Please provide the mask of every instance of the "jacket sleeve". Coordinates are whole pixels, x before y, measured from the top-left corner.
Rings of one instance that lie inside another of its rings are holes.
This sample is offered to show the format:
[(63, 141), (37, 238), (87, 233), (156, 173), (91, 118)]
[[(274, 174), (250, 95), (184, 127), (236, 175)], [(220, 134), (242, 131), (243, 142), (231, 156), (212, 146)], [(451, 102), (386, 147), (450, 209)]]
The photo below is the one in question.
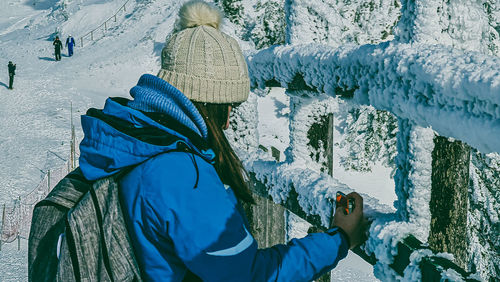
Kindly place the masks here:
[[(177, 160), (174, 168), (169, 169), (169, 173), (152, 173), (156, 176), (150, 180), (160, 187), (177, 187), (173, 189), (161, 189), (159, 194), (148, 195), (148, 206), (151, 216), (150, 220), (155, 227), (156, 232), (160, 231), (163, 235), (151, 234), (151, 237), (156, 236), (158, 240), (165, 240), (173, 243), (176, 254), (188, 269), (205, 281), (310, 281), (335, 267), (340, 259), (347, 255), (348, 245), (345, 236), (335, 228), (325, 233), (313, 233), (301, 239), (293, 239), (288, 244), (278, 245), (264, 249), (258, 249), (257, 243), (249, 232), (244, 220), (238, 209), (234, 194), (224, 187), (212, 166), (197, 156), (193, 156), (195, 162), (189, 159), (188, 154), (180, 153), (185, 155), (183, 160)], [(197, 166), (197, 170), (193, 168), (193, 164)], [(194, 184), (198, 178), (198, 185)], [(153, 167), (162, 167), (158, 164)]]

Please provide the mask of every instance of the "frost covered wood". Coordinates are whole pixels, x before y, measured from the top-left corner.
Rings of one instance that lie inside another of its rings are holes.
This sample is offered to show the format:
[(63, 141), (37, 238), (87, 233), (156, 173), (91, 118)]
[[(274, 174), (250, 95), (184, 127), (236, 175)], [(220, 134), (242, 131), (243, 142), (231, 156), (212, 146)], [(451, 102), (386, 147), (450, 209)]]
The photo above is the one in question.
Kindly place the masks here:
[(345, 46), (337, 49), (322, 45), (298, 45), (273, 47), (248, 56), (248, 62), (252, 87), (264, 87), (267, 81), (275, 80), (285, 87), (299, 74), (307, 85), (332, 96), (339, 94), (341, 90), (354, 90), (354, 99), (361, 104), (369, 104), (380, 110), (387, 110), (399, 117), (407, 119), (423, 127), (430, 126), (441, 135), (462, 140), (483, 152), (500, 152), (500, 146), (500, 120), (500, 58), (485, 55), (475, 52), (466, 52), (438, 45), (387, 43), (377, 45)]

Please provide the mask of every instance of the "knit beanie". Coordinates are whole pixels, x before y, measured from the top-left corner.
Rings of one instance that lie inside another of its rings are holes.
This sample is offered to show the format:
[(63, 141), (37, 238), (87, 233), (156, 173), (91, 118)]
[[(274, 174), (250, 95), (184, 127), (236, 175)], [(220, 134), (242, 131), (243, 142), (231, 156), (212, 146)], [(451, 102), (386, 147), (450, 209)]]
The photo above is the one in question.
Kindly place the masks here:
[(246, 101), (250, 90), (250, 86), (247, 66), (237, 41), (219, 30), (222, 14), (215, 6), (199, 0), (194, 0), (186, 3), (181, 7), (174, 31), (162, 51), (161, 62), (161, 69), (157, 76), (168, 82), (193, 101), (219, 104), (226, 103), (240, 103)]

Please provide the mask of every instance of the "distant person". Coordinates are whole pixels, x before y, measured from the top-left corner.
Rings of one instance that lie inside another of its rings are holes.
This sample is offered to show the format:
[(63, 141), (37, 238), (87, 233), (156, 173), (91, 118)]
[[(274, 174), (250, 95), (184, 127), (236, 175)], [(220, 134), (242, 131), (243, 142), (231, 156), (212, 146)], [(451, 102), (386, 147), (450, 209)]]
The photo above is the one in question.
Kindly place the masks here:
[(75, 42), (74, 38), (70, 35), (69, 35), (66, 41), (66, 43), (65, 45), (68, 49), (68, 55), (70, 58), (73, 54), (73, 50), (75, 43)]
[(9, 79), (9, 85), (8, 89), (13, 89), (13, 84), (16, 67), (16, 64), (13, 64), (12, 61), (9, 61), (8, 65)]
[(60, 61), (61, 59), (61, 50), (63, 47), (62, 43), (57, 35), (56, 38), (53, 42), (53, 43), (55, 50), (55, 57), (56, 61)]

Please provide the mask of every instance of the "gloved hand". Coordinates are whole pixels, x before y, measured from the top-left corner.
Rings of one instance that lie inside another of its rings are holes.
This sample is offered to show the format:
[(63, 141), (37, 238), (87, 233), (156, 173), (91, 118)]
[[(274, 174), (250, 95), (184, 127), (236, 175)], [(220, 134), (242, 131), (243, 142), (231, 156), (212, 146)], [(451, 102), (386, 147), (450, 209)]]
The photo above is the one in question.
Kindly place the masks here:
[(334, 217), (333, 224), (334, 225), (341, 228), (348, 236), (350, 241), (350, 249), (354, 248), (362, 243), (366, 240), (366, 233), (367, 221), (364, 217), (363, 212), (363, 199), (357, 192), (353, 192), (347, 195), (346, 194), (347, 199), (354, 199), (355, 206), (353, 212), (346, 215), (344, 212), (344, 207), (337, 207)]

